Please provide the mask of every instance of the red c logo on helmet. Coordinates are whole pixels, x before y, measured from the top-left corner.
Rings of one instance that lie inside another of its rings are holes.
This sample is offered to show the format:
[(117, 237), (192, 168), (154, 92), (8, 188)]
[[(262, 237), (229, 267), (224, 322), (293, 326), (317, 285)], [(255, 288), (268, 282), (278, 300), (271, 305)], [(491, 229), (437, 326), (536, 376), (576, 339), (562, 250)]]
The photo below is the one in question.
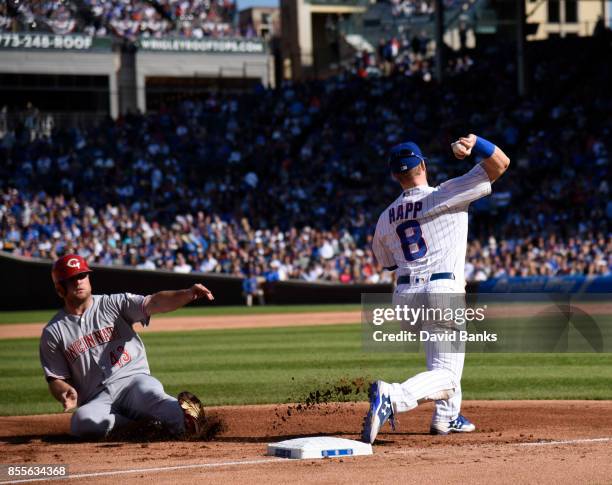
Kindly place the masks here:
[(90, 273), (91, 271), (85, 259), (79, 255), (73, 254), (68, 254), (58, 259), (54, 264), (52, 270), (52, 278), (54, 283), (57, 284), (82, 273)]

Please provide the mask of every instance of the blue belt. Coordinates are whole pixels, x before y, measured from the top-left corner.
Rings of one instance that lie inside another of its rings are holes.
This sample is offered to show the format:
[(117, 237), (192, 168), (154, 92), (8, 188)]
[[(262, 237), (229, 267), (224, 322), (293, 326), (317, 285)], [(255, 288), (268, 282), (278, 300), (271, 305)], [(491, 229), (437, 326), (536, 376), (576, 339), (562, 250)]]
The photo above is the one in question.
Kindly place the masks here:
[[(455, 280), (455, 275), (451, 272), (441, 272), (432, 274), (428, 281), (432, 281), (444, 279), (448, 279)], [(404, 284), (411, 284), (411, 279), (410, 275), (400, 276), (397, 280), (397, 285)]]

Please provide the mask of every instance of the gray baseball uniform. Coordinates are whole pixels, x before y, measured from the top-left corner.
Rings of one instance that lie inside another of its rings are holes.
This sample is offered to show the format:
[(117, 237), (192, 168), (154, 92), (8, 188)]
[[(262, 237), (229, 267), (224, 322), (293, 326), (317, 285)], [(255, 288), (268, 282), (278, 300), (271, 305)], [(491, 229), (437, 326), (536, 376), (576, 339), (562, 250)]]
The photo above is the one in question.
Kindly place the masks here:
[(150, 318), (144, 310), (145, 296), (126, 293), (110, 295), (92, 295), (93, 303), (82, 315), (72, 315), (60, 310), (49, 322), (43, 330), (40, 343), (40, 360), (47, 380), (54, 378), (67, 380), (77, 390), (79, 407), (71, 419), (71, 432), (78, 436), (103, 436), (115, 427), (127, 424), (132, 419), (151, 418), (164, 422), (176, 435), (184, 431), (183, 413), (176, 399), (166, 394), (160, 382), (151, 376), (143, 343), (133, 328), (133, 324), (139, 321), (146, 327)]

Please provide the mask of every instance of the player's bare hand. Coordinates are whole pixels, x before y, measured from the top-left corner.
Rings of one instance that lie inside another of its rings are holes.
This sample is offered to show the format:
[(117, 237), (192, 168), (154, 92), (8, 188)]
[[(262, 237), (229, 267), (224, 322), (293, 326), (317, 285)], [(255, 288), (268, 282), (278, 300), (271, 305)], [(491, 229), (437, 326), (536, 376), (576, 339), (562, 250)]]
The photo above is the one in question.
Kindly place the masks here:
[(61, 394), (61, 402), (63, 406), (65, 412), (69, 412), (73, 410), (77, 407), (77, 397), (78, 399), (77, 391), (72, 387), (67, 390)]
[(477, 139), (475, 134), (470, 134), (466, 137), (461, 137), (456, 141), (451, 144), (451, 146), (454, 156), (458, 159), (462, 159), (470, 155), (473, 148)]
[(192, 296), (193, 295), (194, 300), (202, 298), (206, 298), (209, 300), (214, 300), (214, 297), (211, 291), (201, 284), (196, 284), (191, 287)]
[(471, 153), (471, 149), (469, 149), (462, 143), (458, 140), (451, 144), (451, 147), (455, 158), (459, 159), (463, 159)]
[(467, 149), (471, 151), (471, 150), (474, 146), (475, 145), (477, 140), (477, 136), (474, 134), (470, 134), (466, 137), (461, 137), (459, 138), (459, 142), (464, 145)]

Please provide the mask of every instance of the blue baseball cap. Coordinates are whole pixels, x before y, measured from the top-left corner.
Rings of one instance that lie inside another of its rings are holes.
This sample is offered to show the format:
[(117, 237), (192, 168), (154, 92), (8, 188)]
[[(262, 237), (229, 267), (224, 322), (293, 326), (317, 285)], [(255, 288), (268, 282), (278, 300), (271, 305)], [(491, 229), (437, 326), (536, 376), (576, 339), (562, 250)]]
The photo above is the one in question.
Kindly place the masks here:
[(403, 173), (412, 169), (426, 160), (417, 144), (413, 142), (407, 142), (396, 145), (391, 149), (388, 161), (391, 172), (395, 174)]

